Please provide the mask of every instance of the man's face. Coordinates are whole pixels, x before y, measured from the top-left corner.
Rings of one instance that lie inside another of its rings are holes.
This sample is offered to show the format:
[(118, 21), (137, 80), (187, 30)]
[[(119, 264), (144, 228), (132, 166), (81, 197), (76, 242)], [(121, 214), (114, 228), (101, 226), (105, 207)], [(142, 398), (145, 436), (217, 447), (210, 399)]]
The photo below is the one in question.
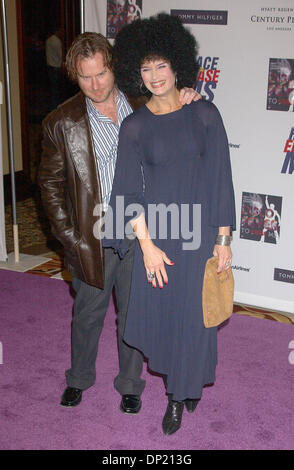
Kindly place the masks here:
[(104, 63), (104, 59), (102, 53), (98, 52), (92, 57), (81, 59), (77, 61), (78, 83), (80, 88), (85, 95), (90, 98), (95, 106), (101, 104), (107, 104), (107, 101), (113, 98), (114, 84), (114, 74)]

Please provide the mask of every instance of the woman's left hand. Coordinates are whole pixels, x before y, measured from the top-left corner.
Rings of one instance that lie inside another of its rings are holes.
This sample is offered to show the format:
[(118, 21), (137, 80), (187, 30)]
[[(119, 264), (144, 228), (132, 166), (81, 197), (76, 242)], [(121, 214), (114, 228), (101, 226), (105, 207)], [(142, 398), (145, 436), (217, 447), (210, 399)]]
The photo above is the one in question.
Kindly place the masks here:
[(232, 263), (232, 254), (230, 246), (215, 245), (214, 248), (213, 255), (218, 257), (219, 259), (218, 268), (217, 272), (219, 273), (230, 268)]
[(180, 90), (179, 99), (179, 100), (182, 105), (189, 104), (193, 101), (197, 101), (203, 97), (192, 88), (184, 87), (184, 88)]

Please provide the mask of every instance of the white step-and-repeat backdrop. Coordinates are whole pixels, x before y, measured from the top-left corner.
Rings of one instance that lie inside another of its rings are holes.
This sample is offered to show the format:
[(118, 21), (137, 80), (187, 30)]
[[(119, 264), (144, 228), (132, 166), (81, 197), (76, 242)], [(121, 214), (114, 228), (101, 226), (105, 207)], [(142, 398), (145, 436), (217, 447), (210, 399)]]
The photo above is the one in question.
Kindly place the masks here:
[(146, 17), (162, 11), (180, 16), (195, 36), (200, 46), (199, 59), (201, 68), (196, 89), (207, 99), (217, 105), (223, 117), (230, 145), (236, 199), (237, 227), (232, 246), (234, 255), (233, 266), (236, 286), (235, 301), (241, 303), (294, 313), (294, 109), (294, 1), (283, 0), (155, 0), (85, 0), (85, 15), (86, 31), (97, 31), (107, 36), (111, 42), (120, 27), (137, 16)]

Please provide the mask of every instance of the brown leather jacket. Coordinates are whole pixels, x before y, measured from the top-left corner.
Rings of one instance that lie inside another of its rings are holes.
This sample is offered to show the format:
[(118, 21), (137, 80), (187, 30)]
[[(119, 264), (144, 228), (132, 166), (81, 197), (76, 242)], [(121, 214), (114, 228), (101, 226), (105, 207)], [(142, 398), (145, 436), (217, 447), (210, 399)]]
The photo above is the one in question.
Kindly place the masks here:
[(104, 261), (103, 250), (100, 240), (96, 239), (93, 233), (93, 227), (98, 218), (93, 213), (95, 206), (101, 203), (101, 192), (98, 172), (84, 95), (80, 92), (50, 113), (43, 121), (43, 149), (38, 178), (43, 204), (48, 216), (53, 234), (62, 243), (65, 253), (65, 266), (72, 275), (92, 285), (100, 288), (104, 288)]

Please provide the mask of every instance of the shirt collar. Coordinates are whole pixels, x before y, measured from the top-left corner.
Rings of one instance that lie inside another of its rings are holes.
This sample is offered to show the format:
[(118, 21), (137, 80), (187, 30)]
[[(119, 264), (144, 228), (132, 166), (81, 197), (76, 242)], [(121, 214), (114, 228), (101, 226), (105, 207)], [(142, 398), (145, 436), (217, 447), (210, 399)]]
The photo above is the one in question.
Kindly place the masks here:
[[(86, 96), (86, 103), (88, 114), (93, 117), (101, 121), (114, 123), (113, 122), (113, 121), (106, 116), (99, 112), (99, 111), (94, 105), (91, 99)], [(128, 104), (128, 102), (124, 94), (117, 88), (116, 87), (117, 94), (117, 98), (116, 102), (118, 119), (118, 124), (120, 124), (122, 119), (121, 118), (121, 110), (122, 106), (126, 103)]]

